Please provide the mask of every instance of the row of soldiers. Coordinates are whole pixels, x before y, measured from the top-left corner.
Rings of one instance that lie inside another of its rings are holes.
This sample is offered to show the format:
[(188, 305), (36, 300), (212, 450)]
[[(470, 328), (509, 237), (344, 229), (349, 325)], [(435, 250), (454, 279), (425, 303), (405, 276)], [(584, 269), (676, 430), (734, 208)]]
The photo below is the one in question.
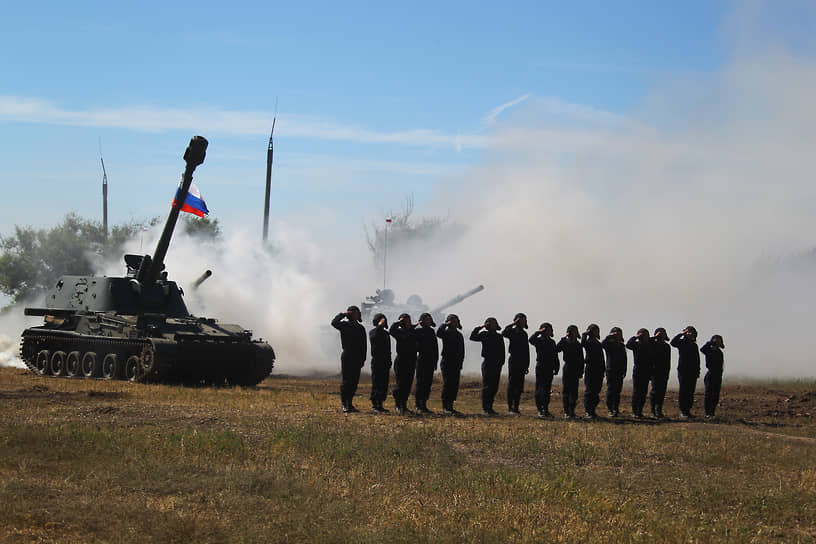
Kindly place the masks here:
[[(575, 418), (580, 378), (584, 378), (584, 418), (595, 419), (605, 376), (607, 385), (606, 402), (610, 417), (619, 417), (621, 392), (627, 369), (627, 349), (633, 353), (632, 415), (641, 419), (648, 392), (653, 418), (664, 418), (663, 407), (670, 370), (671, 345), (678, 350), (679, 409), (681, 418), (689, 418), (701, 369), (700, 352), (705, 355), (708, 372), (705, 377), (705, 415), (712, 418), (718, 403), (722, 380), (724, 343), (721, 335), (715, 335), (698, 351), (696, 328), (688, 326), (670, 340), (664, 328), (657, 328), (652, 336), (644, 327), (625, 343), (621, 327), (613, 327), (602, 341), (598, 325), (590, 324), (582, 335), (574, 324), (567, 327), (565, 336), (556, 343), (552, 325), (545, 322), (528, 337), (526, 315), (519, 312), (503, 330), (493, 316), (471, 331), (469, 339), (481, 343), (482, 409), (485, 415), (496, 415), (493, 406), (506, 356), (505, 342), (507, 338), (508, 366), (507, 399), (509, 412), (517, 414), (526, 376), (530, 367), (530, 344), (536, 349), (535, 384), (535, 402), (539, 418), (552, 417), (549, 408), (553, 377), (562, 371), (562, 399), (565, 418)], [(341, 399), (343, 412), (358, 412), (352, 402), (366, 357), (367, 343), (371, 345), (372, 410), (376, 412), (388, 412), (384, 407), (392, 364), (391, 337), (396, 341), (396, 356), (393, 361), (395, 382), (392, 392), (397, 414), (409, 413), (407, 404), (415, 377), (415, 407), (418, 414), (430, 413), (427, 404), (435, 371), (441, 366), (443, 382), (441, 395), (444, 414), (460, 414), (454, 409), (465, 353), (465, 345), (458, 316), (450, 313), (438, 328), (429, 313), (423, 313), (417, 323), (413, 323), (409, 314), (404, 313), (389, 327), (385, 314), (375, 314), (367, 340), (359, 308), (351, 305), (345, 312), (338, 313), (331, 323), (341, 334)], [(442, 340), (441, 363), (438, 340)], [(558, 353), (563, 358), (563, 369), (559, 363)]]

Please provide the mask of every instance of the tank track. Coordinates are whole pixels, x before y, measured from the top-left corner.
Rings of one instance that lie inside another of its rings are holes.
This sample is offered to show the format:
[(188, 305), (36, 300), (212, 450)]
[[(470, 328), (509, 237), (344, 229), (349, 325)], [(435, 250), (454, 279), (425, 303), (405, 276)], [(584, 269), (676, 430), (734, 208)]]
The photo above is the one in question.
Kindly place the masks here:
[(270, 345), (260, 342), (227, 342), (193, 341), (178, 342), (163, 338), (115, 338), (48, 329), (31, 328), (23, 331), (20, 350), (21, 358), (31, 371), (44, 376), (92, 379), (125, 380), (134, 382), (179, 383), (190, 385), (223, 385), (254, 386), (270, 375), (276, 358)]

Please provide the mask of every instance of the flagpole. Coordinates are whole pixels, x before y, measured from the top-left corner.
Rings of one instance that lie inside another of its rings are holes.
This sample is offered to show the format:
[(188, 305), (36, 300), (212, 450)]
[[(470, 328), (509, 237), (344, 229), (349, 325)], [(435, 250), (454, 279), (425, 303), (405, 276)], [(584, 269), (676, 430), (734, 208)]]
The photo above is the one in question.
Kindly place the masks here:
[(385, 231), (384, 238), (384, 256), (383, 279), (383, 289), (386, 289), (387, 281), (387, 261), (388, 239), (388, 228), (392, 221), (392, 218), (387, 218), (386, 221)]

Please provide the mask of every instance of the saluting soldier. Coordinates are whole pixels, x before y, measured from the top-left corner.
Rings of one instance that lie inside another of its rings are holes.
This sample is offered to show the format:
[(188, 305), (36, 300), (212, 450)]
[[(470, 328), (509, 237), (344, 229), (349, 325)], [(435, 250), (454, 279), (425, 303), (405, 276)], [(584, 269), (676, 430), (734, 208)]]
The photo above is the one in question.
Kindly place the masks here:
[(437, 368), (439, 355), (438, 342), (435, 331), (435, 324), (431, 315), (426, 312), (421, 315), (415, 330), (418, 347), (418, 355), (416, 369), (416, 376), (415, 399), (417, 414), (427, 414), (431, 413), (427, 406), (427, 402), (429, 398), (434, 373)]
[(634, 418), (639, 419), (643, 418), (642, 410), (645, 404), (649, 384), (652, 374), (652, 359), (651, 338), (648, 330), (644, 328), (640, 328), (636, 335), (629, 339), (626, 345), (627, 348), (633, 351), (633, 375), (632, 410)]
[(394, 322), (389, 329), (389, 334), (396, 339), (396, 356), (394, 362), (395, 383), (392, 392), (395, 402), (395, 409), (398, 415), (408, 414), (407, 403), (413, 382), (417, 359), (418, 347), (416, 333), (409, 314), (404, 313), (399, 316), (398, 321)]
[(725, 346), (721, 335), (716, 334), (699, 350), (705, 355), (707, 372), (704, 378), (705, 390), (704, 404), (706, 418), (713, 418), (718, 404), (721, 390), (724, 361), (723, 350)]
[(671, 340), (671, 346), (678, 348), (678, 380), (679, 384), (678, 401), (681, 419), (687, 419), (692, 417), (691, 410), (694, 400), (696, 385), (700, 372), (700, 355), (696, 341), (697, 337), (697, 330), (692, 326), (688, 326)]
[(652, 413), (652, 417), (659, 419), (664, 419), (663, 406), (670, 372), (671, 356), (671, 348), (668, 342), (667, 332), (664, 328), (660, 327), (655, 329), (655, 333), (651, 340), (652, 346), (653, 369), (651, 386), (650, 399)]
[(603, 380), (605, 368), (604, 352), (600, 340), (600, 330), (598, 324), (591, 324), (583, 334), (581, 342), (585, 355), (584, 360), (585, 366), (584, 373), (585, 391), (584, 396), (585, 418), (589, 419), (593, 419), (597, 418), (596, 409), (600, 399), (599, 395), (603, 385)]
[(611, 328), (610, 332), (601, 343), (606, 353), (606, 378), (607, 382), (606, 399), (606, 403), (609, 417), (619, 417), (620, 400), (623, 382), (627, 372), (627, 352), (623, 336), (623, 332), (621, 328), (616, 326)]
[(502, 336), (509, 339), (508, 352), (509, 350), (507, 395), (508, 409), (510, 413), (519, 414), (520, 397), (523, 392), (525, 377), (529, 371), (530, 359), (528, 337), (525, 329), (528, 327), (526, 314), (517, 312), (512, 323), (506, 326), (502, 332)]
[(579, 382), (583, 374), (583, 352), (579, 337), (579, 331), (577, 325), (569, 325), (566, 331), (566, 335), (560, 339), (557, 345), (557, 350), (562, 353), (563, 362), (562, 383), (562, 398), (565, 418), (570, 419), (575, 419), (575, 408), (577, 403)]
[(482, 401), (483, 415), (497, 415), (493, 408), (494, 399), (499, 387), (501, 371), (505, 361), (505, 346), (503, 338), (499, 332), (500, 328), (498, 321), (493, 317), (488, 317), (483, 324), (474, 328), (470, 336), (470, 340), (482, 343), (481, 355), (484, 359), (481, 366), (482, 376)]
[(379, 413), (389, 412), (382, 406), (387, 396), (389, 379), (392, 363), (391, 340), (388, 330), (388, 324), (386, 316), (379, 312), (373, 318), (372, 322), (374, 326), (369, 332), (369, 336), (371, 347), (371, 373), (372, 385), (370, 398), (373, 411)]
[(441, 395), (442, 399), (443, 413), (447, 415), (460, 415), (453, 406), (458, 394), (461, 372), (465, 355), (464, 338), (460, 331), (462, 327), (459, 318), (456, 314), (449, 314), (446, 318), (444, 323), (439, 326), (436, 335), (442, 339), (442, 348), (440, 365), (443, 379), (442, 391)]
[(542, 419), (552, 417), (549, 411), (549, 405), (551, 398), (551, 390), (553, 378), (559, 372), (558, 349), (553, 339), (554, 333), (552, 324), (545, 322), (540, 325), (539, 329), (530, 336), (529, 343), (536, 348), (536, 374), (535, 399), (538, 417)]
[(347, 308), (346, 312), (338, 313), (331, 322), (332, 326), (340, 331), (342, 351), (341, 356), (341, 384), (340, 391), (343, 413), (359, 412), (352, 403), (359, 382), (360, 372), (366, 358), (367, 341), (365, 328), (361, 323), (362, 319), (360, 309), (353, 305)]

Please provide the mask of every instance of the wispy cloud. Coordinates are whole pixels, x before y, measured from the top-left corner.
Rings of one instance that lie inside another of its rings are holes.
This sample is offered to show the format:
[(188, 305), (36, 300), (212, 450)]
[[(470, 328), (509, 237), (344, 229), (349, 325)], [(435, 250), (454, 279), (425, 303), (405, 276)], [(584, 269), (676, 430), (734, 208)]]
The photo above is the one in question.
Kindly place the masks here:
[[(241, 111), (212, 108), (184, 109), (129, 106), (97, 109), (66, 109), (54, 102), (40, 99), (9, 96), (0, 96), (0, 120), (20, 122), (92, 127), (117, 128), (149, 132), (161, 132), (175, 130), (191, 130), (246, 135), (267, 134), (272, 123), (273, 113), (262, 111)], [(431, 129), (416, 129), (389, 131), (376, 130), (314, 117), (291, 114), (278, 114), (278, 127), (285, 127), (288, 136), (310, 139), (372, 143), (399, 144), (418, 147), (449, 146), (457, 148), (480, 148), (486, 145), (485, 137), (478, 134), (453, 134)]]
[(500, 105), (489, 112), (483, 119), (484, 122), (489, 125), (494, 123), (498, 115), (507, 109), (523, 102), (528, 99), (531, 95), (531, 93), (527, 93), (515, 99)]

